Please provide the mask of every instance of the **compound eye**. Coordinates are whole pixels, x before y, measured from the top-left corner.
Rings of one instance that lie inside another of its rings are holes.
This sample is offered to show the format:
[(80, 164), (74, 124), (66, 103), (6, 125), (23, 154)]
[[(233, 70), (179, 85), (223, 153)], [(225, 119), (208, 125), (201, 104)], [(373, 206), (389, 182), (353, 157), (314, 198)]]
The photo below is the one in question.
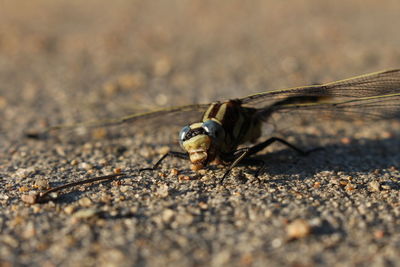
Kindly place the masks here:
[(179, 142), (182, 147), (184, 141), (187, 134), (190, 130), (190, 127), (188, 126), (186, 126), (182, 128), (179, 134)]
[(206, 132), (207, 134), (217, 141), (222, 141), (225, 137), (225, 133), (224, 129), (220, 124), (215, 121), (211, 120), (207, 120), (209, 121), (204, 122), (202, 126), (202, 127)]

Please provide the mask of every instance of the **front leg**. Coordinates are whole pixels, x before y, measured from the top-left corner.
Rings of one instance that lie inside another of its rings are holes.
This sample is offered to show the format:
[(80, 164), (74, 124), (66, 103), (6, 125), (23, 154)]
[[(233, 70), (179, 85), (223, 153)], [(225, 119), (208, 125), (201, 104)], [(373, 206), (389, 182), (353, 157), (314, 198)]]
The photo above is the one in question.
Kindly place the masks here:
[(141, 171), (152, 170), (156, 170), (165, 158), (169, 157), (168, 156), (177, 158), (189, 160), (189, 157), (187, 153), (180, 152), (174, 151), (170, 151), (165, 154), (150, 168), (144, 168), (139, 170)]

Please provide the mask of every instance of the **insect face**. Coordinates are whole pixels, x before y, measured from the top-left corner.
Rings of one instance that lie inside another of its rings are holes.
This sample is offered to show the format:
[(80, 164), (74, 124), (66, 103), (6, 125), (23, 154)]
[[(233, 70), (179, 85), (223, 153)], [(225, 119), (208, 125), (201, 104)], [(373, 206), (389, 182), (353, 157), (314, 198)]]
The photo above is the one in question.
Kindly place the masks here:
[(215, 155), (216, 147), (218, 147), (225, 136), (225, 132), (221, 125), (217, 121), (209, 120), (203, 123), (195, 123), (189, 126), (185, 126), (181, 131), (179, 135), (181, 147), (189, 154), (189, 157), (192, 164), (191, 167), (194, 171), (202, 168), (210, 161), (214, 159)]

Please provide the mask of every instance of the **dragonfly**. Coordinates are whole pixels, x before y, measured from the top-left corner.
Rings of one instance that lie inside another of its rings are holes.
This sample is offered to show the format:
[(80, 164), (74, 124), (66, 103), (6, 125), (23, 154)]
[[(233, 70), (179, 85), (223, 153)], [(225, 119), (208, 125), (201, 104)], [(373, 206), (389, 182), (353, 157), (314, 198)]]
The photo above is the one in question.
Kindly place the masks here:
[[(276, 114), (291, 116), (295, 114), (303, 114), (317, 116), (326, 113), (335, 118), (362, 117), (366, 119), (391, 119), (400, 117), (400, 69), (393, 69), (363, 75), (323, 84), (297, 87), (269, 91), (258, 93), (241, 98), (204, 104), (195, 104), (166, 108), (143, 113), (136, 113), (115, 119), (70, 125), (60, 125), (47, 128), (44, 133), (52, 131), (82, 126), (89, 127), (101, 127), (126, 123), (148, 123), (152, 120), (159, 120), (168, 116), (176, 118), (187, 117), (191, 114), (203, 114), (196, 122), (188, 124), (181, 129), (178, 136), (180, 145), (183, 151), (170, 151), (164, 155), (150, 168), (144, 168), (140, 170), (156, 170), (167, 157), (174, 157), (189, 160), (191, 169), (196, 171), (202, 169), (211, 164), (223, 165), (228, 166), (221, 180), (222, 181), (228, 176), (232, 169), (245, 159), (249, 158), (274, 143), (280, 143), (302, 155), (306, 155), (312, 151), (306, 151), (279, 137), (271, 136), (257, 143), (262, 135), (262, 125), (266, 123)], [(37, 133), (29, 137), (38, 137)], [(243, 146), (248, 143), (252, 145)]]

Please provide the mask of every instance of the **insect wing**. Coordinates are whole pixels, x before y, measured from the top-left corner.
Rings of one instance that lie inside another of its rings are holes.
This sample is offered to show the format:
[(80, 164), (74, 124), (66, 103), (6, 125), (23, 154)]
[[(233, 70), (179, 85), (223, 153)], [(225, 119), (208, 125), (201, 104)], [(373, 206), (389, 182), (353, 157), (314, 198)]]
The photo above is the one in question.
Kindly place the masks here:
[(46, 136), (46, 133), (53, 131), (73, 129), (83, 127), (89, 128), (119, 125), (127, 123), (131, 123), (134, 125), (133, 129), (148, 129), (161, 126), (181, 126), (188, 123), (192, 120), (198, 120), (201, 118), (201, 114), (208, 108), (208, 104), (195, 104), (191, 105), (187, 105), (168, 108), (160, 109), (148, 112), (136, 113), (118, 118), (106, 120), (98, 120), (90, 122), (86, 122), (73, 124), (63, 124), (52, 126), (39, 133), (27, 133), (27, 137), (36, 138), (43, 136)]
[(400, 69), (384, 71), (363, 75), (339, 81), (318, 85), (307, 86), (276, 90), (251, 95), (240, 99), (243, 104), (255, 105), (261, 102), (269, 101), (273, 102), (285, 98), (297, 96), (312, 96), (346, 98), (357, 98), (395, 94), (400, 93)]

